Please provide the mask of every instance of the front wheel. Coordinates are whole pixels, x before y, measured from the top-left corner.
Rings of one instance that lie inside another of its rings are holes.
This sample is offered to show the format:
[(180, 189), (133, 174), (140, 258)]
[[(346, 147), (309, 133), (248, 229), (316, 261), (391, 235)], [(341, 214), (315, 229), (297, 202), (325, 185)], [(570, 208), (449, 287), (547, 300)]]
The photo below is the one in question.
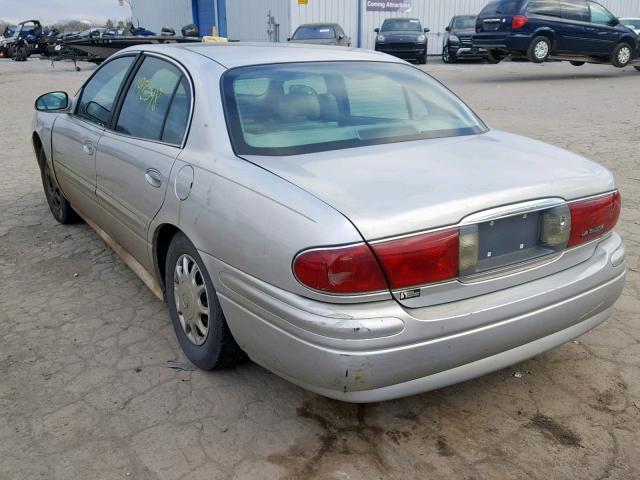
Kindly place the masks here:
[(417, 58), (417, 63), (423, 65), (427, 63), (427, 55), (426, 53), (422, 55), (419, 55)]
[(234, 365), (244, 360), (246, 356), (235, 341), (228, 327), (215, 290), (202, 260), (197, 250), (184, 234), (178, 232), (171, 242), (166, 259), (165, 272), (166, 297), (174, 330), (183, 351), (192, 363), (203, 370), (210, 370)]
[(536, 63), (541, 63), (545, 62), (548, 58), (551, 52), (551, 43), (549, 39), (543, 36), (539, 36), (534, 38), (529, 47), (527, 51), (527, 57), (531, 62)]
[(452, 64), (457, 62), (457, 55), (451, 53), (449, 48), (448, 46), (444, 46), (442, 54), (442, 59), (444, 63), (448, 64)]
[(624, 68), (631, 62), (633, 53), (632, 49), (630, 45), (626, 43), (620, 43), (613, 51), (611, 57), (611, 61), (612, 65), (618, 68)]
[(577, 67), (585, 65), (586, 62), (584, 61), (570, 61), (570, 64)]
[(505, 57), (504, 55), (495, 50), (489, 50), (487, 53), (487, 61), (491, 64), (497, 64), (501, 62)]

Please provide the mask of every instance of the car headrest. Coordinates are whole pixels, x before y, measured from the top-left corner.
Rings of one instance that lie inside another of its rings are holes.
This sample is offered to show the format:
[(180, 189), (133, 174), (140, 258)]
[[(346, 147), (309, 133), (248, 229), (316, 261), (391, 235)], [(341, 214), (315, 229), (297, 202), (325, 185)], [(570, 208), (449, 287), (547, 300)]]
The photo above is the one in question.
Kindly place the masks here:
[(320, 116), (320, 102), (316, 94), (298, 93), (294, 92), (280, 97), (275, 107), (275, 112), (276, 116), (285, 121), (293, 121), (302, 119), (313, 120), (317, 120)]
[(320, 117), (323, 121), (330, 122), (337, 122), (339, 117), (338, 103), (335, 96), (327, 93), (318, 95), (318, 99), (320, 104)]

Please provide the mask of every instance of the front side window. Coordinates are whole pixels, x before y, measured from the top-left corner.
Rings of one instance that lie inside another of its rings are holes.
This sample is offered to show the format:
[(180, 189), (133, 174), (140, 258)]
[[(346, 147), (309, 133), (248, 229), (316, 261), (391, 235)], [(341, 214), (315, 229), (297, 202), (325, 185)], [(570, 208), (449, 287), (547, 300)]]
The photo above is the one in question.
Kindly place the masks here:
[(138, 70), (129, 88), (121, 109), (115, 130), (120, 133), (143, 139), (156, 140), (161, 140), (168, 111), (182, 79), (182, 72), (174, 65), (166, 61), (153, 57), (147, 57)]
[[(235, 68), (224, 74), (222, 85), (229, 133), (236, 153), (248, 155), (291, 155), (421, 139), (477, 134), (485, 132), (487, 128), (465, 105), (443, 86), (424, 73), (410, 66), (377, 62), (317, 62), (297, 64), (280, 64)], [(267, 86), (260, 96), (246, 94), (248, 84), (254, 85), (267, 82)]]
[(88, 82), (84, 87), (81, 96), (76, 112), (77, 115), (85, 119), (105, 127), (110, 121), (117, 94), (131, 66), (135, 59), (132, 55), (115, 59), (102, 66)]
[(381, 31), (403, 31), (422, 32), (422, 28), (419, 20), (415, 19), (389, 19), (384, 21), (382, 26)]
[(562, 17), (568, 20), (590, 22), (590, 15), (589, 6), (586, 0), (561, 0), (561, 5)]
[(615, 19), (615, 17), (605, 8), (601, 5), (597, 3), (593, 2), (589, 2), (591, 13), (591, 23), (603, 25), (612, 25)]
[(528, 14), (533, 14), (545, 16), (556, 17), (561, 17), (561, 13), (560, 2), (557, 0), (531, 0), (528, 6), (527, 10)]
[(331, 26), (301, 26), (295, 31), (293, 38), (295, 40), (302, 40), (325, 39), (331, 39), (336, 38), (335, 29)]

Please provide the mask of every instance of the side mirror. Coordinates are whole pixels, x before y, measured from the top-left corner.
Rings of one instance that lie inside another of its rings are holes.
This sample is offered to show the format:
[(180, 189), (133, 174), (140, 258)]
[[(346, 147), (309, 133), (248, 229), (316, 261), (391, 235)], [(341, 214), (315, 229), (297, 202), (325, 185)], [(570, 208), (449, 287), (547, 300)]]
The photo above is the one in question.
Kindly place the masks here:
[(430, 29), (428, 28), (424, 28), (424, 33), (429, 33), (430, 31)]
[(379, 28), (375, 28), (374, 31), (375, 33), (379, 33), (380, 31), (380, 29)]
[(611, 20), (610, 25), (613, 27), (617, 26), (621, 23), (620, 22), (618, 18), (615, 18)]
[(287, 42), (290, 42), (291, 41), (291, 37), (287, 37)]
[(44, 112), (48, 111), (59, 111), (67, 109), (69, 106), (69, 98), (67, 92), (57, 91), (44, 94), (37, 98), (35, 102), (35, 110)]
[(338, 37), (339, 40), (342, 40), (346, 37), (342, 34), (340, 34)]
[(445, 29), (445, 31), (449, 32), (451, 31), (451, 27), (447, 26)]

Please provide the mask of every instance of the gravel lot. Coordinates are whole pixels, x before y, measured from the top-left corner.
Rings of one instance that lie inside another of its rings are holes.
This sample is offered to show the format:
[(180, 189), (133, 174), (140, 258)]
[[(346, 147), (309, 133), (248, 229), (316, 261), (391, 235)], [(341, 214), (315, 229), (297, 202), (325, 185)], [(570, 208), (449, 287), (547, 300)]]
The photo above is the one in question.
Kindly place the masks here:
[[(615, 172), (625, 201), (619, 231), (625, 237), (629, 272), (627, 287), (610, 321), (574, 342), (512, 368), (453, 387), (397, 401), (361, 406), (343, 404), (308, 393), (251, 363), (232, 370), (210, 373), (190, 370), (174, 336), (164, 307), (87, 225), (59, 226), (48, 212), (30, 142), (32, 107), (36, 94), (52, 90), (75, 91), (94, 68), (86, 66), (77, 74), (71, 64), (30, 60), (26, 65), (2, 59), (0, 65), (1, 112), (0, 146), (0, 479), (134, 479), (303, 478), (367, 479), (381, 478), (552, 479), (640, 479), (640, 171), (640, 72), (591, 65), (504, 63), (497, 66), (478, 64), (448, 66), (434, 62), (425, 68), (468, 102), (489, 125), (553, 143), (598, 160)], [(169, 361), (185, 366), (186, 370), (168, 368)]]

